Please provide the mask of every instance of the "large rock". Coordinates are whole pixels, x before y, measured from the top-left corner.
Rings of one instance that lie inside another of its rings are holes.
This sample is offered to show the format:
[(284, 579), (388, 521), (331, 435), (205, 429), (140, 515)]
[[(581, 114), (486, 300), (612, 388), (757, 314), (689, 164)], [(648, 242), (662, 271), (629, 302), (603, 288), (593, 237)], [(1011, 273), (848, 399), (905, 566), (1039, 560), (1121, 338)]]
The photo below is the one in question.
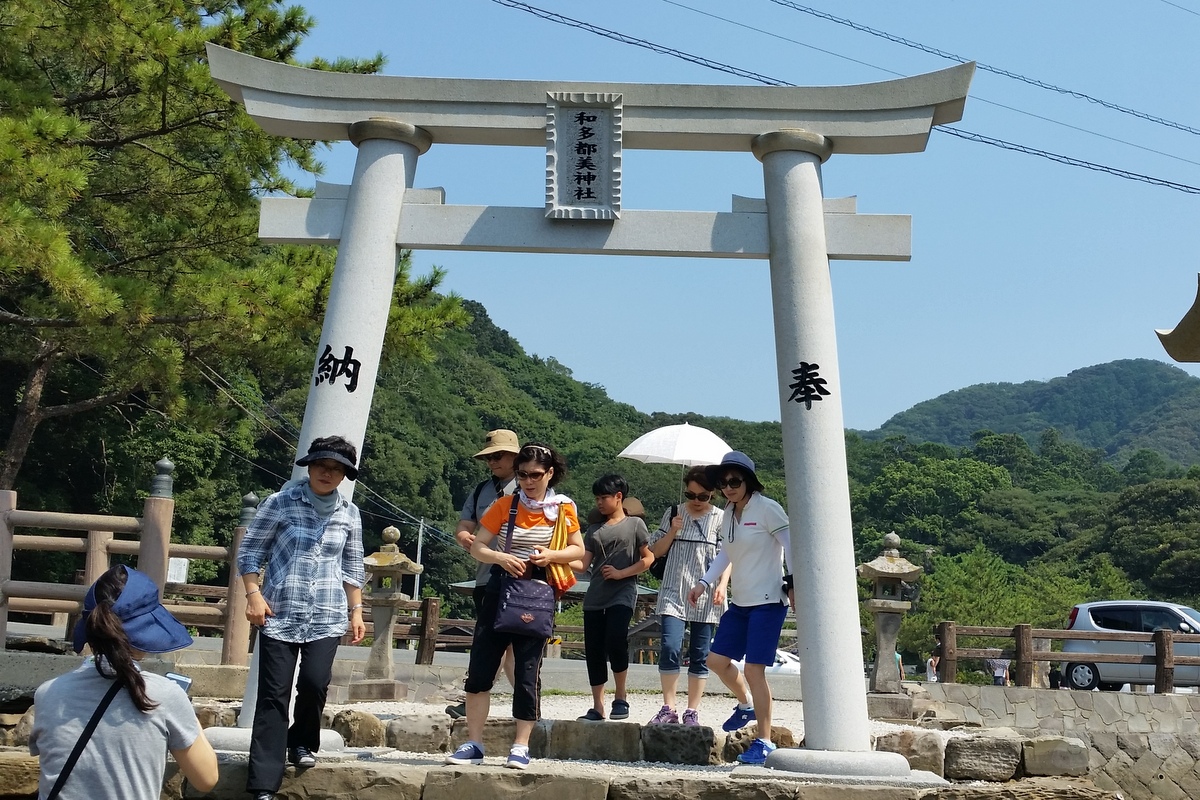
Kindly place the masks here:
[(1088, 747), (1078, 739), (1058, 737), (1039, 737), (1023, 742), (1023, 767), (1025, 776), (1086, 776), (1089, 771), (1089, 756)]
[[(758, 737), (757, 724), (751, 725), (728, 734), (722, 749), (722, 761), (727, 762), (735, 762), (738, 756), (746, 751), (754, 739)], [(796, 747), (797, 743), (790, 729), (776, 725), (772, 727), (771, 741), (778, 747), (787, 748)]]
[(12, 730), (9, 745), (19, 747), (27, 747), (35, 720), (35, 710), (32, 705), (21, 717), (16, 726)]
[(38, 759), (27, 754), (16, 752), (2, 752), (0, 756), (0, 797), (36, 797), (38, 791), (39, 763)]
[(229, 706), (204, 703), (193, 703), (194, 710), (202, 728), (219, 727), (235, 727), (239, 709)]
[(1005, 737), (974, 736), (950, 739), (946, 744), (944, 777), (953, 780), (1009, 781), (1016, 775), (1021, 763), (1022, 745), (1021, 740)]
[(371, 714), (356, 710), (348, 709), (338, 712), (333, 718), (331, 728), (342, 736), (347, 746), (352, 747), (380, 747), (385, 745), (385, 728), (383, 724), (378, 718)]
[(879, 751), (899, 753), (904, 756), (912, 769), (931, 772), (943, 777), (946, 748), (944, 737), (934, 731), (914, 730), (903, 730), (883, 735), (877, 738), (875, 749)]
[[(352, 763), (320, 763), (315, 767), (303, 770), (287, 769), (278, 797), (283, 798), (308, 798), (326, 800), (420, 800), (425, 776), (430, 767), (356, 761)], [(170, 764), (162, 800), (201, 798), (208, 800), (246, 800), (247, 765), (243, 763), (221, 763), (218, 784), (210, 793), (202, 793), (189, 786), (184, 787), (174, 764)]]
[[(706, 778), (701, 776), (670, 777), (630, 774), (626, 775), (614, 775), (609, 787), (607, 800), (796, 800), (809, 800), (811, 787), (805, 786), (798, 795), (795, 781), (781, 781), (730, 779), (724, 774), (717, 774)], [(896, 795), (880, 795), (879, 800), (894, 800)]]
[[(507, 755), (515, 737), (515, 721), (511, 718), (489, 718), (485, 723), (481, 742), (487, 755)], [(535, 726), (534, 733), (530, 741), (531, 756), (535, 758), (544, 757), (546, 740), (545, 728), (548, 723), (544, 721)], [(466, 717), (454, 720), (451, 732), (450, 750), (455, 749), (468, 740), (467, 723)]]
[(439, 710), (427, 712), (407, 712), (389, 720), (386, 726), (385, 742), (388, 747), (407, 752), (448, 752), (450, 743), (451, 722), (448, 716)]
[(600, 721), (554, 720), (550, 722), (544, 758), (598, 761), (634, 762), (643, 760), (641, 726), (635, 723)]
[(520, 771), (496, 767), (478, 767), (432, 769), (427, 774), (421, 800), (561, 800), (606, 800), (609, 793), (608, 779), (594, 774), (582, 774), (566, 769), (560, 763), (549, 768), (534, 761), (528, 770)]
[(704, 726), (664, 725), (648, 725), (641, 728), (641, 737), (643, 756), (646, 761), (693, 765), (720, 764), (719, 751), (715, 749), (716, 738), (712, 728)]
[[(1002, 785), (992, 784), (959, 784), (937, 789), (936, 795), (922, 795), (923, 800), (997, 800), (1118, 800), (1128, 796), (1117, 792), (1100, 789), (1090, 782), (1076, 779), (1056, 778), (1032, 778)], [(807, 796), (801, 795), (804, 800), (808, 800)]]

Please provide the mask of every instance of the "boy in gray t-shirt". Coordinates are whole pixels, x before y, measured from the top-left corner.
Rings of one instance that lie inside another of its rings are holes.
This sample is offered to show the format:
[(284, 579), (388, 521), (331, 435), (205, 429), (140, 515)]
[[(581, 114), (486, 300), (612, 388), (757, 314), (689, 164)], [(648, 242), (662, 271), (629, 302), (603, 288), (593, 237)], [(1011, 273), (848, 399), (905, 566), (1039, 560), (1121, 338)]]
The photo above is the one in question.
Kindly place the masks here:
[(648, 547), (649, 533), (641, 517), (626, 516), (622, 503), (628, 492), (628, 484), (620, 475), (607, 475), (594, 482), (593, 489), (597, 507), (604, 520), (588, 528), (584, 540), (583, 570), (590, 580), (583, 604), (585, 656), (594, 704), (580, 720), (601, 720), (605, 718), (604, 689), (608, 679), (607, 668), (611, 663), (615, 684), (614, 698), (610, 719), (626, 719), (630, 713), (625, 691), (628, 666), (627, 632), (637, 597), (636, 576), (650, 567), (655, 557)]

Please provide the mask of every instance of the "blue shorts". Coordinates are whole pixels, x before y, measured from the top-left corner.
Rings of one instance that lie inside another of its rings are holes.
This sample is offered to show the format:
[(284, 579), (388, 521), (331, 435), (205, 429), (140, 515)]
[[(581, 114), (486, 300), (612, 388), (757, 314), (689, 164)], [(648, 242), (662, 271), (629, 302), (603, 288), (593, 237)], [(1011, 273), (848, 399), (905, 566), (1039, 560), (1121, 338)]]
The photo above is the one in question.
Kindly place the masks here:
[(761, 605), (742, 607), (731, 604), (720, 620), (709, 651), (734, 660), (745, 658), (746, 663), (769, 665), (774, 665), (781, 631), (788, 607), (785, 603), (769, 603)]

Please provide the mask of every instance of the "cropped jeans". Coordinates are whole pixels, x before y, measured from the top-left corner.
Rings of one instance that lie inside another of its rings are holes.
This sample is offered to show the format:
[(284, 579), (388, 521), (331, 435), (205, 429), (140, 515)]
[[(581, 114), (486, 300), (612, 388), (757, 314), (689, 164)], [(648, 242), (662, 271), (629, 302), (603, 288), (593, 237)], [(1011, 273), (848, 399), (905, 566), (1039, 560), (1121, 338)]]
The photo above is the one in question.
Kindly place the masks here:
[(662, 630), (659, 664), (659, 673), (678, 673), (682, 670), (680, 659), (685, 628), (690, 625), (689, 661), (688, 670), (689, 675), (703, 678), (708, 676), (707, 658), (715, 627), (715, 623), (699, 622), (688, 622), (680, 618), (664, 614), (659, 616)]

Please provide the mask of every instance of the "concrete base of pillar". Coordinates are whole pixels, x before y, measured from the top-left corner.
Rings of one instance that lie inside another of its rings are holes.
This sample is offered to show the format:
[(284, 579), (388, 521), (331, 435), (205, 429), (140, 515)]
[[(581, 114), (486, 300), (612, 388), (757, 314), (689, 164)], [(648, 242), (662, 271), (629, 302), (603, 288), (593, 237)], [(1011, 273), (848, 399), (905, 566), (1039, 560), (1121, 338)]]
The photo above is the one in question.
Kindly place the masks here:
[(873, 693), (867, 693), (867, 705), (868, 717), (872, 719), (902, 720), (909, 721), (913, 720), (913, 701), (911, 697), (905, 694)]
[[(252, 728), (209, 727), (203, 731), (214, 750), (238, 753), (249, 753), (252, 734)], [(320, 749), (317, 755), (319, 760), (324, 753), (339, 753), (346, 749), (343, 738), (335, 731), (328, 729), (322, 729), (320, 733)]]
[(409, 691), (407, 683), (399, 681), (383, 679), (370, 679), (353, 682), (349, 686), (349, 702), (386, 701), (403, 701), (407, 699)]
[(770, 754), (764, 767), (735, 767), (733, 776), (746, 775), (757, 777), (785, 772), (810, 776), (828, 777), (839, 782), (847, 781), (889, 783), (899, 780), (909, 780), (925, 785), (943, 785), (947, 782), (932, 773), (913, 772), (909, 766), (907, 759), (899, 753), (875, 751), (848, 752), (815, 750), (802, 748), (780, 748)]

